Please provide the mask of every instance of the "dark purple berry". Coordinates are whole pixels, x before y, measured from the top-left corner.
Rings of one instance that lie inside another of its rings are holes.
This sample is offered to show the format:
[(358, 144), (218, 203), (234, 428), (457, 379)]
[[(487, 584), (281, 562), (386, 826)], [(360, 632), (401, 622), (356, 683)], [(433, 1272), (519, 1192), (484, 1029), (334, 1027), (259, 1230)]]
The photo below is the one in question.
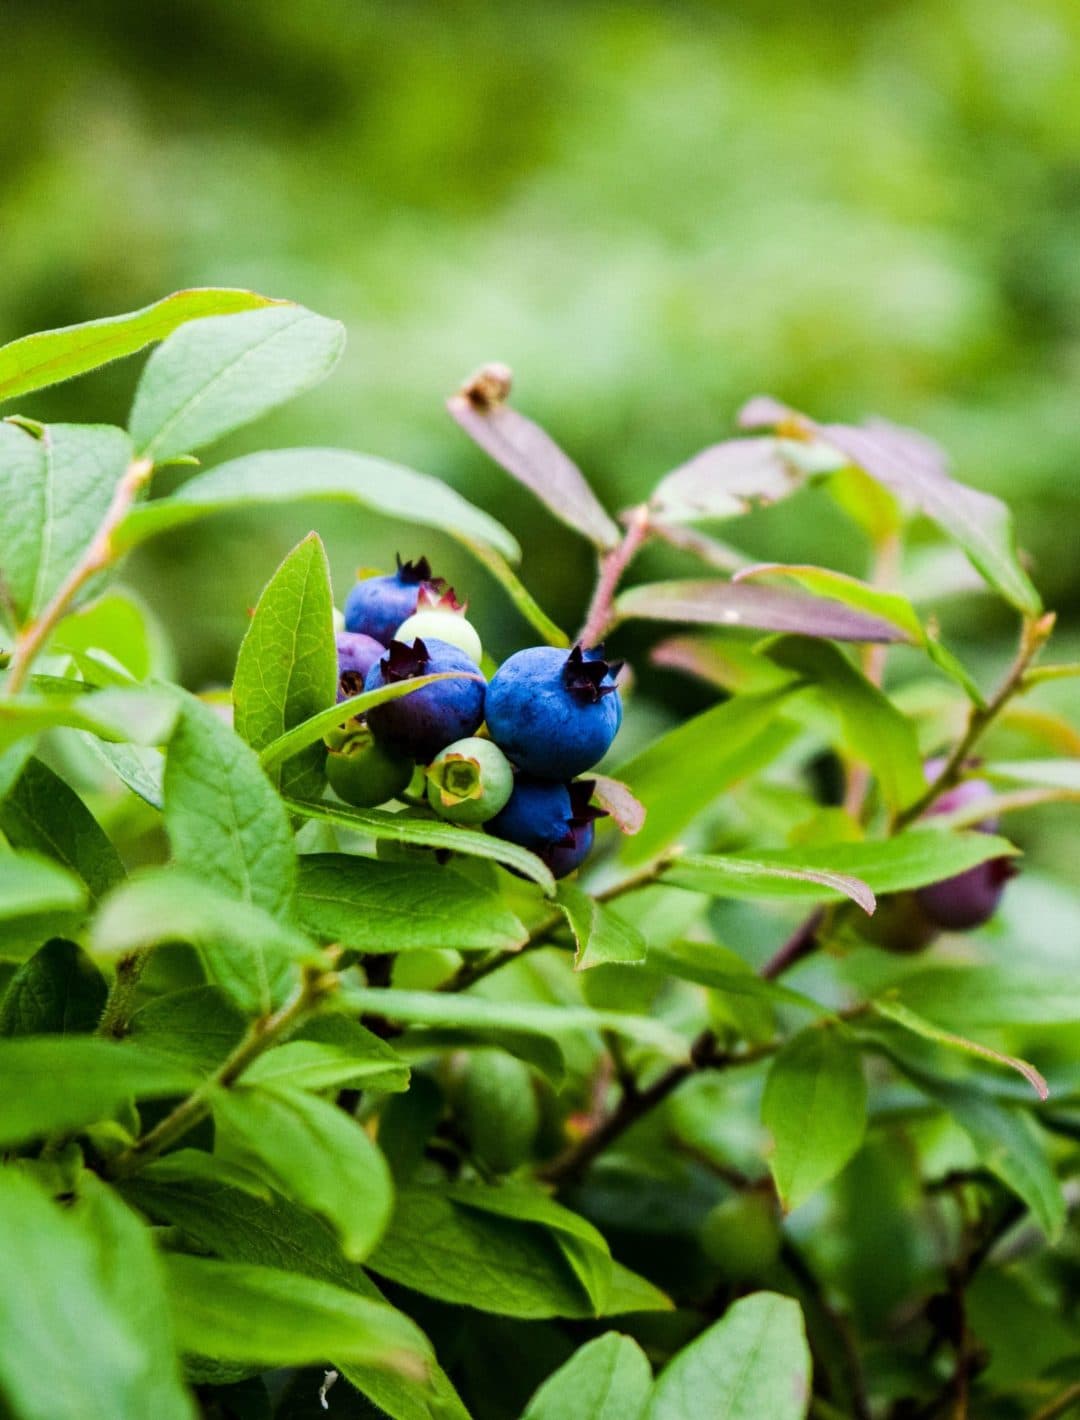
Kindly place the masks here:
[[(915, 898), (919, 909), (934, 926), (942, 930), (957, 931), (970, 930), (988, 921), (997, 911), (1006, 883), (1018, 871), (1010, 858), (1000, 857), (980, 864), (962, 873), (918, 889)], [(992, 797), (994, 791), (985, 780), (969, 779), (961, 782), (941, 795), (927, 812), (930, 816), (950, 813)], [(997, 818), (989, 817), (975, 825), (978, 831), (993, 833), (998, 826)], [(926, 767), (931, 780), (940, 772), (944, 761), (929, 761)]]
[(485, 684), (473, 661), (460, 649), (440, 641), (416, 638), (411, 646), (392, 640), (386, 654), (369, 670), (364, 686), (369, 692), (397, 682), (442, 672), (464, 673), (424, 687), (408, 695), (372, 708), (365, 717), (377, 741), (426, 765), (442, 749), (457, 740), (472, 736), (484, 720)]
[(565, 781), (595, 765), (611, 745), (621, 723), (622, 709), (615, 678), (622, 663), (609, 664), (599, 649), (584, 651), (576, 646), (569, 652), (546, 646), (526, 649), (510, 657), (493, 677), (487, 696), (487, 723), (493, 739), (517, 766), (535, 777)]
[(594, 835), (594, 821), (606, 812), (589, 804), (595, 781), (585, 780), (563, 785), (518, 774), (513, 792), (505, 808), (484, 825), (486, 832), (534, 851), (549, 867), (556, 878), (564, 876), (580, 865), (591, 849)]
[(348, 595), (344, 609), (346, 630), (368, 636), (385, 645), (389, 644), (397, 628), (416, 611), (421, 590), (425, 583), (441, 586), (441, 579), (432, 579), (430, 566), (426, 558), (403, 563), (398, 556), (396, 573), (383, 576), (366, 578), (357, 582)]
[(337, 695), (337, 703), (362, 693), (367, 674), (375, 663), (385, 652), (385, 646), (371, 637), (360, 633), (341, 631), (335, 635), (339, 679)]

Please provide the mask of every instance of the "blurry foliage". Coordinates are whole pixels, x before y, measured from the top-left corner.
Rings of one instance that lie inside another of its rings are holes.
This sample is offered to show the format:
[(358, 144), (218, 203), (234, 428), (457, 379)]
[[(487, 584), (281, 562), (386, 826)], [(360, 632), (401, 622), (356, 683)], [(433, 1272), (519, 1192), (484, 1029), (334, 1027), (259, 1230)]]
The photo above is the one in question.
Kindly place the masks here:
[[(612, 505), (629, 504), (665, 469), (727, 432), (741, 399), (761, 388), (828, 417), (883, 412), (941, 438), (965, 479), (1008, 496), (1050, 604), (1066, 610), (1080, 595), (1073, 553), (1080, 492), (1071, 479), (1080, 408), (1067, 392), (1080, 359), (1080, 266), (1074, 256), (1080, 205), (1080, 12), (1069, 0), (804, 6), (769, 0), (739, 6), (403, 3), (360, 6), (349, 0), (233, 7), (207, 0), (74, 6), (38, 0), (4, 9), (10, 65), (0, 88), (0, 227), (5, 237), (0, 336), (132, 308), (168, 289), (198, 283), (253, 285), (341, 315), (350, 331), (350, 351), (332, 383), (225, 450), (316, 440), (379, 453), (447, 478), (524, 535), (529, 582), (557, 617), (572, 623), (587, 590), (588, 558), (453, 429), (441, 401), (481, 359), (504, 358), (516, 368), (519, 404), (556, 430)], [(164, 615), (192, 682), (226, 675), (259, 569), (296, 539), (297, 515), (223, 523), (210, 541), (170, 540), (151, 554), (172, 590)], [(865, 569), (822, 499), (759, 516), (745, 539), (756, 553), (785, 555), (798, 528), (801, 553)], [(29, 413), (123, 420), (134, 374), (126, 367), (27, 403)], [(387, 561), (403, 532), (343, 516), (330, 550), (341, 591), (357, 562)], [(979, 598), (955, 612), (959, 633), (977, 639), (1006, 633), (1000, 614)], [(485, 638), (501, 652), (519, 632), (488, 621)], [(669, 571), (674, 554), (646, 559), (643, 575)]]

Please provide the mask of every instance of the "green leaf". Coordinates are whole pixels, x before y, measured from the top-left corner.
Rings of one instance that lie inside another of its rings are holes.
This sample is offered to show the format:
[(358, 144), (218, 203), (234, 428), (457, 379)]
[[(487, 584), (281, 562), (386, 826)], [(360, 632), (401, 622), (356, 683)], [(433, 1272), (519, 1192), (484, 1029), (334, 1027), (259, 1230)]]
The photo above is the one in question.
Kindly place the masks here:
[(0, 803), (0, 829), (13, 847), (35, 851), (53, 858), (81, 878), (95, 901), (124, 878), (125, 870), (116, 849), (84, 803), (69, 785), (37, 758), (31, 758), (9, 795)]
[(689, 580), (637, 585), (615, 597), (614, 610), (619, 621), (635, 618), (751, 628), (857, 642), (896, 643), (907, 637), (891, 622), (836, 601), (787, 589), (719, 580)]
[(0, 1146), (14, 1145), (62, 1130), (71, 1130), (109, 1116), (132, 1097), (161, 1098), (184, 1093), (199, 1083), (199, 1075), (182, 1065), (151, 1054), (129, 1042), (119, 1043), (78, 1036), (45, 1035), (0, 1040), (0, 1078), (5, 1082), (0, 1098)]
[(192, 451), (253, 420), (321, 381), (333, 369), (345, 345), (344, 327), (296, 305), (282, 305), (226, 316), (212, 316), (179, 327), (149, 358), (137, 388), (130, 419), (131, 433), (139, 452), (159, 462)]
[(1041, 1100), (1048, 1099), (1049, 1089), (1043, 1076), (1028, 1062), (941, 1028), (924, 1019), (899, 1002), (886, 999), (872, 1002), (875, 1012), (915, 1035), (931, 1040), (950, 1049), (981, 1058), (1014, 1070), (1028, 1080)]
[(765, 652), (776, 664), (803, 677), (839, 714), (845, 740), (855, 755), (874, 770), (887, 804), (895, 811), (915, 802), (927, 789), (915, 727), (870, 680), (860, 672), (834, 644), (786, 636), (771, 644)]
[(647, 950), (646, 940), (638, 930), (574, 884), (564, 882), (559, 884), (556, 899), (565, 916), (576, 941), (575, 970), (582, 970), (605, 964), (630, 964), (644, 962)]
[(165, 823), (176, 862), (214, 885), (279, 917), (291, 912), (296, 878), (296, 854), (287, 814), (255, 755), (219, 718), (211, 708), (188, 696), (169, 747), (164, 784)]
[(445, 1193), (455, 1204), (491, 1215), (541, 1227), (550, 1232), (587, 1294), (595, 1314), (605, 1314), (612, 1275), (612, 1261), (605, 1239), (593, 1225), (576, 1213), (558, 1203), (536, 1187), (507, 1180), (496, 1186), (474, 1183), (452, 1183), (445, 1186)]
[(299, 979), (299, 964), (320, 960), (319, 950), (308, 938), (250, 901), (238, 900), (192, 874), (174, 869), (151, 871), (128, 882), (105, 900), (93, 924), (93, 947), (98, 954), (116, 956), (168, 942), (187, 942), (198, 948), (210, 975), (240, 1009), (251, 1015), (265, 1014), (281, 1004)]
[(160, 627), (140, 601), (131, 593), (122, 589), (112, 589), (72, 615), (66, 616), (58, 627), (53, 640), (53, 647), (81, 657), (81, 664), (85, 666), (87, 653), (105, 652), (137, 681), (145, 681), (169, 655), (163, 648), (163, 634)]
[(553, 1233), (544, 1226), (497, 1215), (457, 1203), (441, 1189), (413, 1188), (400, 1192), (389, 1229), (367, 1264), (376, 1273), (429, 1297), (490, 1312), (521, 1318), (594, 1316), (594, 1307)]
[(810, 1027), (792, 1038), (774, 1058), (767, 1078), (762, 1103), (762, 1120), (772, 1135), (774, 1147), (768, 1161), (781, 1200), (786, 1212), (798, 1207), (840, 1171), (860, 1146), (866, 1127), (866, 1084), (859, 1052), (833, 1027)]
[(571, 646), (570, 637), (548, 617), (513, 571), (503, 556), (488, 542), (463, 536), (459, 538), (508, 595), (512, 603), (527, 623), (536, 631), (547, 644), (562, 648)]
[(88, 896), (84, 884), (66, 869), (48, 859), (29, 853), (0, 853), (0, 922), (52, 911), (78, 911), (84, 907)]
[(267, 1201), (272, 1197), (272, 1190), (260, 1177), (238, 1165), (197, 1148), (179, 1148), (143, 1165), (141, 1172), (156, 1183), (194, 1184), (212, 1190), (221, 1186), (232, 1187)]
[(536, 855), (516, 845), (477, 831), (430, 819), (382, 810), (365, 810), (342, 804), (319, 803), (288, 798), (283, 801), (289, 812), (338, 826), (375, 839), (445, 849), (496, 862), (513, 869), (538, 884), (549, 897), (555, 892), (555, 882), (548, 869)]
[(100, 1184), (73, 1208), (60, 1208), (15, 1169), (0, 1169), (0, 1232), (4, 1237), (4, 1267), (0, 1287), (0, 1392), (18, 1420), (86, 1420), (89, 1405), (112, 1420), (194, 1420), (195, 1411), (182, 1386), (161, 1291), (160, 1268), (146, 1232)]
[(572, 1414), (576, 1420), (643, 1420), (652, 1387), (652, 1373), (646, 1356), (634, 1340), (613, 1331), (582, 1345), (561, 1368), (548, 1378), (533, 1396), (522, 1416), (522, 1420), (564, 1420)]
[[(464, 678), (480, 679), (479, 673), (454, 671), (442, 672), (391, 683), (378, 689), (365, 692), (329, 706), (278, 737), (262, 749), (260, 760), (268, 772), (290, 757), (298, 754), (308, 746), (319, 745), (320, 767), (325, 756), (325, 748), (321, 743), (327, 732), (345, 724), (351, 718), (363, 715), (376, 706), (407, 696), (437, 681)], [(325, 776), (320, 773), (319, 792), (325, 784)]]
[(262, 1087), (216, 1090), (212, 1101), (220, 1152), (265, 1173), (280, 1190), (329, 1221), (339, 1235), (345, 1256), (356, 1261), (366, 1257), (386, 1228), (392, 1206), (392, 1186), (387, 1162), (359, 1124), (330, 1102), (277, 1084), (273, 1089)]
[[(890, 839), (803, 846), (783, 851), (761, 850), (754, 855), (761, 866), (848, 874), (863, 880), (877, 895), (905, 891), (950, 877), (992, 858), (1015, 855), (1018, 850), (1005, 839), (981, 832), (953, 833), (929, 825), (912, 828)], [(693, 878), (689, 855), (677, 870), (681, 877)]]
[(187, 320), (258, 308), (272, 303), (270, 299), (247, 290), (196, 288), (175, 292), (148, 306), (133, 312), (29, 335), (0, 347), (0, 401), (62, 382), (134, 353), (149, 344), (164, 339)]
[(942, 1079), (901, 1062), (903, 1068), (929, 1096), (945, 1108), (971, 1138), (981, 1163), (997, 1177), (1027, 1205), (1050, 1241), (1060, 1238), (1066, 1216), (1066, 1206), (1061, 1184), (1054, 1172), (1047, 1137), (1025, 1109), (998, 1102), (978, 1089)]
[(663, 880), (667, 883), (719, 897), (736, 899), (833, 901), (848, 897), (869, 914), (876, 908), (875, 896), (865, 881), (851, 875), (811, 865), (808, 851), (782, 858), (780, 854), (757, 853), (753, 858), (737, 855), (705, 855), (685, 854), (674, 859)]
[(409, 1068), (390, 1047), (371, 1032), (364, 1031), (374, 1046), (368, 1055), (341, 1049), (334, 1045), (313, 1040), (294, 1039), (278, 1046), (257, 1059), (244, 1073), (245, 1084), (319, 1091), (337, 1087), (390, 1089), (403, 1091), (408, 1088)]
[(16, 970), (0, 1000), (0, 1036), (17, 1036), (90, 1032), (95, 1027), (106, 1001), (107, 987), (102, 974), (77, 944), (60, 938), (50, 940)]
[(721, 1319), (675, 1356), (657, 1379), (646, 1420), (697, 1420), (706, 1413), (713, 1420), (799, 1420), (807, 1414), (811, 1392), (811, 1361), (800, 1306), (794, 1299), (761, 1291), (736, 1302)]
[(420, 1383), (426, 1380), (431, 1347), (417, 1327), (399, 1312), (384, 1303), (362, 1298), (342, 1287), (280, 1270), (171, 1253), (164, 1256), (169, 1298), (179, 1346), (184, 1351), (217, 1359), (247, 1362), (261, 1367), (304, 1365), (337, 1358), (394, 1370)]
[[(268, 1201), (222, 1184), (211, 1191), (200, 1185), (154, 1182), (146, 1172), (123, 1183), (122, 1191), (152, 1218), (179, 1227), (195, 1244), (229, 1261), (260, 1264), (334, 1283), (370, 1299), (383, 1300), (380, 1292), (359, 1264), (346, 1260), (333, 1233), (321, 1219), (276, 1194)], [(418, 1396), (415, 1387), (387, 1371), (342, 1363), (337, 1369), (395, 1420), (432, 1420), (432, 1405), (441, 1420), (469, 1420), (449, 1381), (436, 1366), (433, 1372), (437, 1401), (429, 1402)]]
[[(262, 593), (238, 654), (232, 693), (235, 731), (258, 752), (299, 724), (335, 703), (338, 679), (329, 566), (321, 539), (312, 532), (288, 555)], [(325, 784), (323, 747), (312, 745), (295, 757), (267, 769), (271, 782), (281, 790), (302, 797), (318, 797)]]
[(5, 510), (5, 537), (0, 553), (0, 568), (5, 594), (19, 626), (29, 621), (49, 602), (58, 587), (89, 546), (111, 502), (118, 483), (133, 456), (132, 444), (123, 430), (106, 426), (48, 425), (38, 439), (13, 424), (0, 422), (0, 504)]
[(944, 965), (914, 972), (897, 985), (900, 1001), (915, 1012), (949, 1028), (966, 1029), (1074, 1024), (1080, 1022), (1080, 983), (1074, 973), (1062, 974), (986, 965)]
[(381, 953), (430, 948), (465, 950), (510, 951), (523, 946), (528, 931), (494, 891), (451, 870), (427, 863), (392, 863), (341, 854), (319, 854), (300, 857), (297, 914), (299, 922), (311, 933), (359, 951)]
[(1000, 779), (1033, 786), (1060, 789), (1080, 792), (1080, 759), (1074, 758), (1056, 759), (1032, 759), (1013, 761), (997, 761), (981, 766), (980, 774), (992, 779)]
[(309, 1041), (330, 1047), (353, 1060), (357, 1067), (357, 1077), (363, 1072), (365, 1090), (401, 1093), (410, 1087), (410, 1067), (398, 1051), (358, 1021), (340, 1013), (326, 1013), (308, 1020), (291, 1039), (291, 1043)]
[(160, 811), (164, 805), (163, 785), (165, 765), (164, 756), (157, 750), (141, 746), (103, 742), (81, 730), (76, 734), (92, 755), (128, 789), (149, 806)]
[(52, 728), (71, 727), (109, 741), (129, 741), (144, 745), (160, 744), (169, 737), (176, 719), (177, 705), (172, 695), (161, 691), (135, 687), (69, 694), (28, 694), (13, 698), (0, 698), (0, 751), (21, 739)]
[(821, 1015), (826, 1014), (828, 1009), (808, 996), (775, 982), (761, 979), (747, 963), (734, 952), (714, 942), (677, 940), (667, 944), (649, 943), (648, 970), (663, 973), (707, 987), (723, 996), (767, 1006), (789, 1005)]
[[(758, 696), (740, 696), (717, 705), (674, 728), (618, 768), (619, 777), (646, 808), (646, 820), (640, 832), (620, 845), (620, 858), (628, 865), (647, 861), (675, 841), (682, 832), (725, 791), (775, 758), (796, 734), (795, 728), (778, 723), (778, 716), (797, 688), (789, 686)], [(693, 765), (694, 773), (686, 773), (686, 766)]]
[(663, 1023), (646, 1017), (613, 1011), (599, 1011), (583, 1006), (560, 1006), (488, 999), (475, 995), (348, 986), (338, 994), (342, 1006), (412, 1024), (556, 1036), (580, 1030), (607, 1030), (653, 1048), (672, 1059), (686, 1059), (687, 1043)]
[(116, 532), (115, 546), (130, 548), (162, 532), (180, 528), (215, 513), (264, 505), (314, 500), (351, 503), (419, 526), (433, 527), (470, 545), (474, 540), (490, 545), (515, 563), (520, 559), (520, 548), (511, 533), (440, 480), (379, 458), (326, 448), (301, 448), (257, 453), (238, 458), (192, 478), (174, 494), (132, 510)]
[(446, 406), (457, 423), (485, 452), (539, 498), (554, 516), (604, 550), (617, 546), (621, 539), (620, 531), (594, 494), (580, 470), (544, 430), (503, 402), (479, 401), (462, 392), (449, 399)]
[(202, 985), (153, 997), (134, 1012), (129, 1023), (127, 1035), (130, 1040), (180, 1064), (208, 1074), (220, 1064), (239, 1042), (247, 1026), (247, 1018), (218, 986)]

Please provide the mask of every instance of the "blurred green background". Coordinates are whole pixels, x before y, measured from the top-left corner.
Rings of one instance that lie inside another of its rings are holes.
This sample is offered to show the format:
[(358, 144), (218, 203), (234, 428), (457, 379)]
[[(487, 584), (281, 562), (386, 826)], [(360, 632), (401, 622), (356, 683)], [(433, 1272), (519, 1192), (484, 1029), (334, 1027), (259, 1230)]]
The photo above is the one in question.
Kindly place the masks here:
[[(554, 616), (573, 627), (589, 592), (590, 555), (459, 434), (442, 400), (477, 363), (498, 357), (515, 368), (518, 404), (557, 434), (615, 508), (639, 498), (663, 471), (727, 432), (743, 399), (766, 390), (821, 416), (856, 419), (875, 411), (929, 431), (949, 446), (960, 476), (1010, 499), (1040, 587), (1065, 614), (1080, 602), (1075, 461), (1080, 442), (1080, 9), (1073, 0), (928, 0), (631, 4), (312, 1), (237, 5), (215, 0), (72, 4), (15, 1), (4, 8), (7, 61), (0, 89), (0, 338), (136, 307), (182, 285), (234, 283), (293, 298), (347, 323), (349, 352), (328, 384), (223, 447), (219, 454), (282, 443), (331, 443), (380, 454), (445, 477), (506, 522), (525, 544), (524, 578)], [(354, 567), (427, 550), (473, 598), (475, 617), (497, 655), (527, 634), (492, 585), (450, 548), (363, 516), (322, 509), (217, 522), (195, 540), (163, 540), (137, 562), (133, 574), (171, 629), (190, 683), (225, 679), (250, 606), (279, 556), (314, 522), (329, 537), (340, 601)], [(755, 551), (863, 569), (862, 552), (820, 495), (808, 494), (725, 533)], [(123, 420), (139, 361), (26, 401), (28, 414)], [(1012, 634), (1011, 618), (986, 597), (940, 608), (960, 646), (991, 670)], [(656, 554), (642, 574), (678, 569), (675, 553)]]

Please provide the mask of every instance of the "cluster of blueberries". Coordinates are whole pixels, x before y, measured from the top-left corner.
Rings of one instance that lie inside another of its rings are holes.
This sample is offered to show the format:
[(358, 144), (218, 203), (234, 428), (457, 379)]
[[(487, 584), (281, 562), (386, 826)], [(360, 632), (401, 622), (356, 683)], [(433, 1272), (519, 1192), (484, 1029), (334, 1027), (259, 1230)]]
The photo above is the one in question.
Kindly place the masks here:
[(487, 682), (480, 669), (482, 643), (453, 592), (433, 576), (427, 559), (401, 563), (393, 574), (359, 579), (346, 600), (343, 630), (336, 632), (340, 700), (411, 679), (446, 672), (458, 673), (381, 704), (328, 737), (327, 778), (339, 797), (355, 806), (374, 807), (407, 793), (420, 767), (428, 803), (437, 815), (453, 823), (482, 826), (486, 832), (530, 849), (560, 878), (578, 867), (592, 848), (595, 820), (604, 813), (590, 804), (595, 783), (575, 778), (594, 766), (608, 750), (621, 724), (622, 706), (615, 679), (622, 663), (608, 663), (601, 648), (562, 650), (548, 646), (532, 647), (512, 655)]

